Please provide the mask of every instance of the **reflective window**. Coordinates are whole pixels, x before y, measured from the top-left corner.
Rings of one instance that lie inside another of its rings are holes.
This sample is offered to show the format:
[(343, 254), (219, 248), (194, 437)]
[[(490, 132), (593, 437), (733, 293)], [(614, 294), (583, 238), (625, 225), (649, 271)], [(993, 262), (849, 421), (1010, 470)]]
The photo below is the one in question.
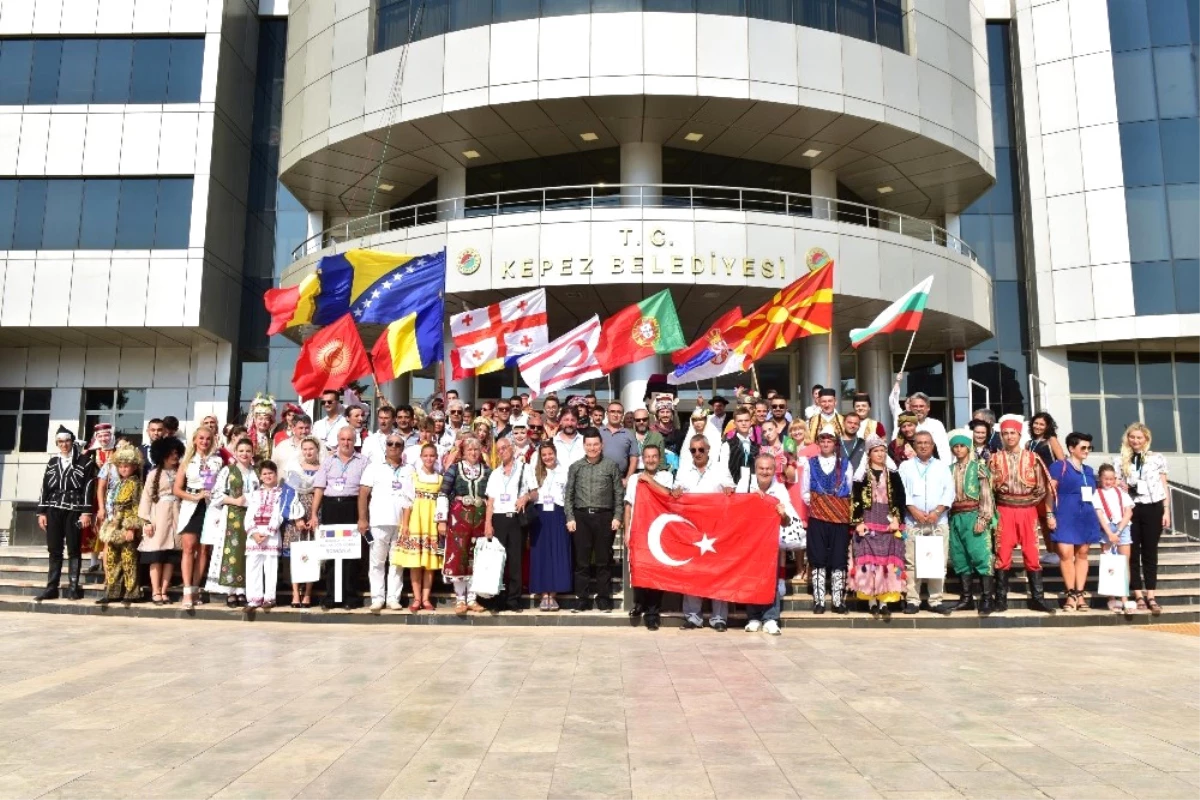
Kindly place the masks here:
[(1068, 352), (1068, 381), (1072, 393), (1100, 394), (1099, 353)]
[(1147, 10), (1144, 2), (1120, 0), (1108, 3), (1108, 15), (1113, 52), (1144, 49), (1150, 47), (1150, 37)]
[(1174, 263), (1175, 275), (1175, 311), (1180, 314), (1200, 313), (1200, 260), (1190, 259), (1176, 259)]
[(71, 38), (0, 39), (0, 105), (45, 104), (85, 104), (198, 102), (200, 94), (200, 78), (203, 62), (203, 39), (196, 37), (145, 37), (115, 38)]
[(1172, 374), (1172, 361), (1170, 353), (1142, 353), (1138, 359), (1138, 387), (1141, 394), (1170, 396), (1174, 394), (1174, 384)]
[(141, 444), (145, 417), (145, 389), (87, 389), (84, 393), (84, 440), (90, 440), (98, 423), (107, 423), (113, 426), (114, 438), (124, 438), (136, 445)]
[(1128, 426), (1134, 422), (1140, 421), (1139, 404), (1136, 397), (1106, 397), (1104, 402), (1106, 449), (1114, 452), (1119, 450), (1121, 439)]
[(1171, 246), (1172, 254), (1175, 259), (1200, 259), (1200, 185), (1199, 184), (1166, 186), (1168, 211), (1171, 235)]
[[(699, 13), (733, 15), (740, 16), (745, 15), (745, 3), (741, 0), (695, 0), (696, 12)], [(552, 2), (557, 2), (557, 0), (552, 0)]]
[(1135, 262), (1165, 260), (1170, 258), (1169, 237), (1167, 222), (1165, 193), (1162, 186), (1126, 189), (1126, 194), (1131, 260)]
[(0, 249), (37, 250), (181, 249), (188, 246), (193, 178), (135, 179), (91, 178), (87, 179), (0, 179)]
[(1166, 183), (1200, 183), (1200, 124), (1196, 118), (1185, 119), (1163, 120), (1158, 125), (1160, 133), (1163, 158), (1163, 175)]
[(539, 0), (493, 0), (494, 17), (493, 22), (497, 23), (536, 18), (539, 13)]
[(1145, 3), (1149, 19), (1149, 33), (1152, 46), (1157, 47), (1188, 44), (1191, 27), (1188, 10), (1188, 0), (1152, 0)]
[(874, 12), (872, 0), (838, 0), (837, 7), (837, 30), (841, 34), (864, 40), (875, 41)]
[(542, 17), (574, 15), (591, 13), (591, 5), (590, 0), (553, 0), (544, 4), (541, 13)]
[(1182, 117), (1195, 117), (1197, 113), (1196, 82), (1194, 77), (1195, 63), (1191, 48), (1185, 47), (1157, 48), (1153, 49), (1156, 91), (1159, 117), (1166, 119)]
[(1103, 389), (1106, 394), (1137, 394), (1135, 357), (1134, 353), (1104, 353), (1101, 372)]
[(449, 29), (453, 31), (490, 24), (492, 17), (492, 0), (451, 0), (449, 11)]
[(1080, 399), (1072, 398), (1070, 404), (1072, 415), (1072, 427), (1077, 431), (1093, 434), (1093, 448), (1099, 451), (1106, 451), (1103, 433), (1103, 425), (1099, 399)]
[(0, 391), (0, 452), (46, 452), (48, 445), (51, 389), (7, 389)]
[(1119, 126), (1122, 161), (1126, 186), (1136, 186), (1157, 185), (1163, 183), (1163, 160), (1160, 144), (1159, 124), (1156, 120), (1123, 124)]
[(1118, 53), (1113, 53), (1113, 61), (1118, 117), (1123, 122), (1129, 122), (1153, 119), (1157, 117), (1157, 110), (1155, 101), (1156, 93), (1151, 50), (1140, 50)]
[(802, 26), (815, 28), (830, 31), (836, 30), (836, 13), (834, 0), (795, 0), (794, 8), (795, 18), (795, 23)]
[(1175, 314), (1175, 300), (1170, 289), (1173, 285), (1173, 267), (1170, 261), (1136, 262), (1131, 264), (1134, 303), (1137, 314), (1150, 315)]
[(1152, 400), (1148, 399), (1142, 402), (1142, 421), (1151, 429), (1153, 437), (1153, 447), (1160, 452), (1176, 452), (1179, 448), (1176, 439), (1175, 416), (1175, 404), (1173, 400), (1161, 399)]
[(1200, 453), (1200, 426), (1196, 425), (1194, 421), (1200, 418), (1200, 398), (1178, 398), (1178, 404), (1181, 423), (1180, 429), (1181, 435), (1180, 448), (1181, 452), (1192, 454)]
[[(1200, 395), (1200, 355), (1193, 353), (1179, 353), (1175, 355), (1176, 378), (1176, 389), (1179, 395)], [(1200, 419), (1200, 417), (1194, 417), (1191, 419)]]
[(783, 22), (792, 22), (792, 0), (746, 0), (746, 12), (748, 17)]
[[(1199, 430), (1195, 423), (1200, 392), (1200, 358), (1194, 353), (1144, 352), (1068, 352), (1069, 389), (1071, 394), (1072, 428), (1104, 437), (1094, 443), (1097, 450), (1111, 453), (1119, 449), (1121, 437), (1129, 423), (1140, 421), (1152, 428), (1154, 450), (1165, 452), (1195, 452), (1200, 449), (1200, 441), (1189, 432)], [(1096, 379), (1102, 375), (1103, 387)]]

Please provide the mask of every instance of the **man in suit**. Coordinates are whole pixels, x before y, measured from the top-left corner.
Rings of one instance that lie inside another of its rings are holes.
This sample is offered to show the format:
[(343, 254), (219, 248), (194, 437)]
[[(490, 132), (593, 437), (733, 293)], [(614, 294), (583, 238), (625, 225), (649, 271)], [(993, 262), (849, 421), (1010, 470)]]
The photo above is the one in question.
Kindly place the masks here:
[(166, 429), (163, 419), (159, 418), (153, 418), (147, 423), (146, 434), (146, 440), (139, 448), (142, 455), (143, 463), (143, 480), (155, 466), (151, 456), (151, 445), (156, 441), (163, 439), (166, 435)]
[(744, 407), (734, 413), (734, 436), (722, 443), (718, 461), (728, 469), (734, 485), (738, 484), (744, 472), (753, 472), (755, 460), (759, 453), (759, 445), (753, 441), (752, 434), (753, 419), (750, 411)]

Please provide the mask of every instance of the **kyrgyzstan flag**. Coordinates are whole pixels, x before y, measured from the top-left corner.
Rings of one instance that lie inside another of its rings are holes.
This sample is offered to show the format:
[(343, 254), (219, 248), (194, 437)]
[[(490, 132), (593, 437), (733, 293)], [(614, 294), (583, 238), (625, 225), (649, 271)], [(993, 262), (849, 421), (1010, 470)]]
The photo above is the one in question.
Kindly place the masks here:
[(776, 590), (780, 518), (774, 500), (754, 494), (685, 494), (677, 499), (649, 488), (644, 481), (637, 491), (629, 542), (631, 581), (635, 587), (650, 588), (739, 603), (768, 604), (774, 602)]

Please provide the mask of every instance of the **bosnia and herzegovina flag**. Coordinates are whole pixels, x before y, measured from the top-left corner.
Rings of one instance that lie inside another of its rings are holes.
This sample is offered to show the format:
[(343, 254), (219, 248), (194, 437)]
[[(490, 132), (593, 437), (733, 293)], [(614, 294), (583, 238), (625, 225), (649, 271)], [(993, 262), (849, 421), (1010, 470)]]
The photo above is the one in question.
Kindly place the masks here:
[(323, 257), (314, 273), (295, 286), (268, 290), (263, 300), (273, 320), (267, 334), (272, 335), (290, 327), (303, 324), (328, 325), (350, 312), (358, 324), (388, 324), (400, 318), (417, 298), (426, 301), (445, 290), (445, 251), (421, 256), (386, 253), (357, 249), (340, 254)]

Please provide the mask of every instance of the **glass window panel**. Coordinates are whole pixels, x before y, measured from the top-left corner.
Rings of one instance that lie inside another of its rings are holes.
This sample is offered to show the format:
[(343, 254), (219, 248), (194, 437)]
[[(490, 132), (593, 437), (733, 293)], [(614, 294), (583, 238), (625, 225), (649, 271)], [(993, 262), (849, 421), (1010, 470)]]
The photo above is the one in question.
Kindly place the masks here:
[(991, 231), (992, 233), (991, 217), (985, 214), (972, 213), (960, 216), (960, 238), (964, 241), (974, 250), (982, 264), (989, 274), (994, 274), (994, 266), (995, 260), (992, 252)]
[(1109, 0), (1108, 5), (1109, 24), (1113, 52), (1148, 48), (1150, 44), (1150, 37), (1146, 3), (1139, 0)]
[[(1181, 434), (1180, 451), (1192, 454), (1200, 453), (1200, 426), (1195, 424), (1195, 420), (1200, 419), (1200, 399), (1194, 398), (1181, 398), (1178, 402), (1179, 413), (1181, 424)], [(1155, 444), (1157, 447), (1157, 434), (1155, 434)]]
[(838, 32), (842, 34), (868, 41), (874, 41), (875, 37), (874, 26), (874, 12), (872, 0), (838, 0), (837, 7), (837, 18)]
[(994, 286), (995, 333), (995, 345), (1000, 349), (1020, 349), (1022, 345), (1021, 320), (1018, 285), (1016, 281), (995, 281)]
[(0, 411), (19, 411), (21, 403), (21, 390), (17, 389), (8, 389), (6, 390), (0, 390)]
[(34, 40), (32, 69), (30, 74), (28, 104), (52, 104), (56, 102), (63, 41), (56, 39)]
[(1073, 394), (1099, 394), (1101, 390), (1100, 383), (1099, 354), (1092, 352), (1078, 352), (1072, 351), (1067, 354), (1069, 390)]
[(1166, 186), (1171, 235), (1171, 249), (1173, 257), (1177, 259), (1193, 259), (1200, 258), (1200, 231), (1197, 226), (1200, 222), (1200, 184)]
[(117, 391), (116, 398), (118, 409), (124, 411), (142, 411), (145, 407), (145, 390), (141, 389), (122, 389)]
[(1173, 269), (1170, 261), (1135, 263), (1131, 265), (1135, 313), (1141, 315), (1159, 315), (1176, 313), (1175, 299), (1171, 290), (1173, 283)]
[(1163, 118), (1195, 117), (1197, 113), (1197, 104), (1195, 74), (1195, 63), (1190, 46), (1165, 48), (1155, 48), (1153, 52), (1159, 116)]
[(1163, 183), (1163, 158), (1160, 144), (1159, 125), (1157, 121), (1140, 122), (1120, 124), (1119, 129), (1125, 186), (1157, 185)]
[(1157, 113), (1151, 54), (1150, 50), (1112, 53), (1118, 113), (1118, 118), (1123, 122), (1127, 122), (1156, 119)]
[(990, 86), (991, 92), (994, 148), (1007, 148), (1011, 146), (1010, 130), (1011, 126), (1009, 116), (1009, 95), (1007, 86), (997, 85)]
[(546, 17), (571, 15), (584, 13), (588, 13), (590, 9), (590, 0), (550, 0), (542, 10), (541, 15)]
[(1184, 119), (1166, 120), (1159, 122), (1159, 127), (1163, 157), (1163, 170), (1166, 183), (1200, 183), (1200, 122), (1195, 118)]
[(770, 20), (790, 23), (792, 19), (791, 0), (747, 0), (746, 7), (747, 16), (758, 19)]
[(45, 208), (46, 223), (43, 227), (42, 249), (72, 250), (77, 248), (79, 237), (80, 215), (83, 193), (83, 181), (76, 179), (49, 180)]
[(635, 12), (643, 10), (642, 4), (642, 0), (592, 0), (592, 13), (620, 12)]
[(1126, 189), (1129, 238), (1130, 242), (1130, 257), (1132, 262), (1165, 260), (1170, 257), (1169, 239), (1167, 223), (1165, 193), (1162, 186)]
[(169, 39), (138, 39), (134, 42), (131, 80), (129, 103), (161, 103), (165, 97), (170, 63), (171, 43)]
[(89, 179), (85, 181), (83, 207), (81, 222), (79, 248), (101, 250), (113, 249), (116, 241), (117, 219), (120, 194), (120, 181), (115, 179)]
[(48, 440), (50, 415), (45, 413), (37, 413), (35, 414), (23, 414), (21, 418), (19, 450), (23, 452), (45, 452)]
[(999, 377), (1001, 390), (1000, 399), (1006, 407), (1016, 407), (1020, 409), (1011, 413), (1025, 413), (1025, 400), (1028, 387), (1028, 365), (1026, 356), (1021, 351), (1000, 351), (999, 356)]
[(1175, 404), (1173, 400), (1159, 399), (1143, 400), (1143, 416), (1142, 421), (1151, 429), (1153, 440), (1153, 450), (1160, 452), (1176, 452), (1178, 448), (1176, 433)]
[(795, 0), (793, 10), (795, 23), (803, 26), (832, 31), (836, 30), (835, 0)]
[(493, 0), (493, 19), (494, 23), (536, 18), (539, 12), (539, 0)]
[(1102, 383), (1104, 393), (1110, 395), (1137, 395), (1135, 359), (1134, 353), (1105, 352), (1102, 357)]
[(30, 72), (32, 63), (33, 42), (29, 40), (12, 39), (3, 41), (0, 51), (0, 105), (24, 105), (28, 96)]
[[(1176, 353), (1176, 388), (1179, 395), (1200, 395), (1200, 355), (1193, 353)], [(1188, 419), (1196, 419), (1194, 416)]]
[(1016, 210), (1013, 190), (1016, 172), (1014, 163), (1015, 151), (1011, 148), (997, 151), (996, 156), (996, 182), (990, 191), (992, 210), (997, 213), (1012, 213)]
[(50, 411), (51, 393), (49, 389), (25, 389), (23, 399), (23, 409), (26, 411)]
[(987, 44), (989, 76), (989, 84), (993, 86), (1003, 85), (1009, 82), (1008, 75), (1008, 29), (1006, 24), (988, 24), (987, 29)]
[(1007, 281), (1017, 281), (1017, 261), (1016, 228), (1015, 218), (1010, 215), (996, 215), (991, 218), (993, 223), (992, 230), (992, 238), (994, 266), (992, 272), (996, 280)]
[(875, 0), (878, 44), (892, 49), (903, 52), (905, 48), (903, 21), (903, 9), (901, 3), (896, 0)]
[(18, 180), (0, 180), (0, 250), (10, 249), (12, 241), (15, 218), (18, 184)]
[(95, 85), (93, 91), (93, 102), (100, 103), (119, 104), (128, 102), (133, 58), (133, 39), (104, 39), (99, 41), (97, 53)]
[(1176, 312), (1181, 314), (1200, 313), (1200, 260), (1176, 259), (1174, 263), (1175, 281), (1175, 298)]
[(1137, 398), (1120, 398), (1106, 397), (1104, 402), (1106, 439), (1109, 444), (1109, 451), (1119, 448), (1122, 436), (1127, 427), (1140, 419), (1140, 415)]
[(193, 183), (193, 179), (161, 179), (159, 189), (154, 244), (155, 248), (165, 248), (182, 249), (187, 247), (189, 242), (190, 221)]
[(119, 438), (126, 438), (136, 445), (141, 443), (144, 420), (143, 413), (121, 413), (116, 415), (115, 426), (115, 436)]
[(1136, 3), (1136, 5), (1144, 5), (1148, 11), (1150, 40), (1155, 47), (1188, 44), (1190, 26), (1187, 5), (1190, 0), (1147, 0), (1143, 3)]
[(744, 0), (695, 0), (697, 13), (701, 13), (731, 15), (745, 15), (745, 4)]
[(151, 249), (154, 243), (155, 211), (157, 199), (157, 181), (152, 179), (131, 179), (121, 181), (116, 244), (117, 249)]
[(86, 104), (91, 102), (92, 96), (97, 47), (97, 39), (68, 39), (63, 42), (61, 65), (56, 102), (60, 104)]
[(1174, 395), (1171, 356), (1167, 353), (1141, 353), (1138, 359), (1139, 386), (1141, 395)]
[(9, 452), (16, 450), (17, 436), (17, 429), (18, 417), (14, 414), (9, 414), (5, 415), (0, 415), (0, 451)]
[(445, 34), (448, 24), (449, 0), (426, 0), (425, 7), (421, 17), (421, 26), (416, 38), (424, 39)]
[(454, 31), (490, 24), (492, 20), (492, 0), (452, 0), (449, 12), (449, 30)]
[(200, 98), (204, 44), (204, 39), (183, 38), (171, 40), (170, 59), (170, 71), (166, 90), (165, 101), (170, 103), (187, 102), (198, 102)]
[(115, 393), (112, 389), (87, 389), (84, 394), (85, 406), (85, 410), (91, 412), (112, 410)]
[(32, 179), (24, 179), (19, 182), (17, 201), (17, 207), (12, 248), (16, 250), (36, 250), (41, 246), (47, 184), (46, 180)]
[(1096, 449), (1105, 449), (1103, 441), (1103, 433), (1100, 410), (1100, 401), (1096, 399), (1074, 399), (1070, 402), (1073, 426), (1077, 431), (1091, 433), (1095, 438), (1093, 444)]

